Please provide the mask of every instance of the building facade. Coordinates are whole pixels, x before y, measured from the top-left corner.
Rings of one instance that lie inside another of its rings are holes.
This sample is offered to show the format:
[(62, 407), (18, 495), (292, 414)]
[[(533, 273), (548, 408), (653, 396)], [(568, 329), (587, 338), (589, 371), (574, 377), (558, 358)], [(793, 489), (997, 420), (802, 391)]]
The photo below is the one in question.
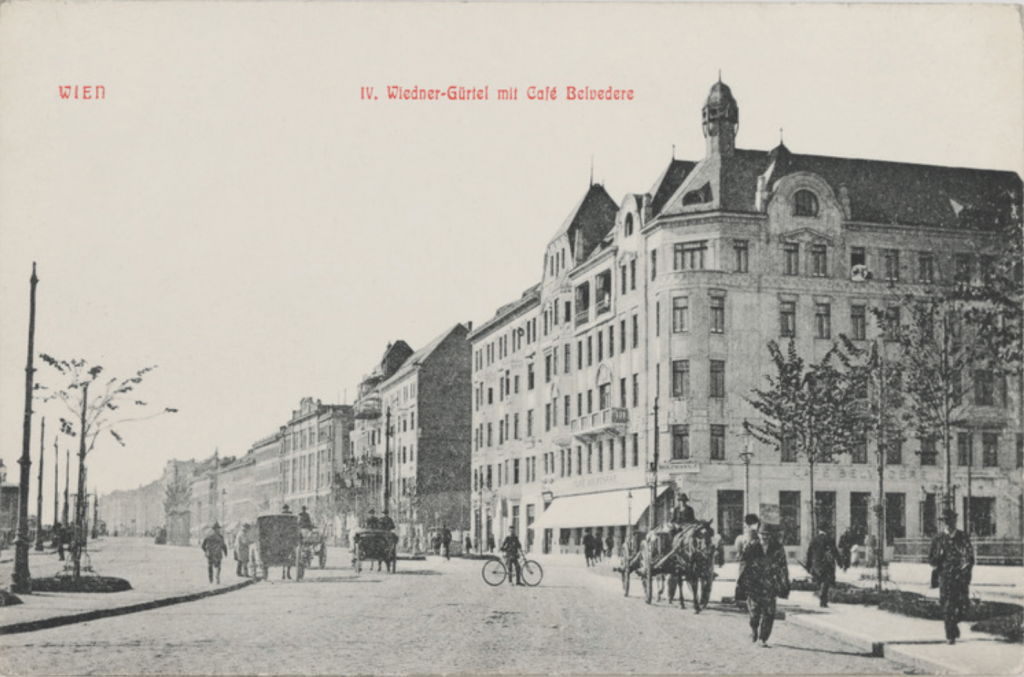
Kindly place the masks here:
[[(822, 358), (842, 333), (864, 348), (878, 337), (872, 310), (898, 307), (902, 298), (957, 279), (979, 279), (998, 244), (991, 234), (964, 227), (971, 204), (1019, 210), (1021, 180), (1012, 173), (794, 154), (782, 144), (768, 152), (736, 149), (739, 108), (727, 85), (714, 84), (702, 112), (707, 154), (699, 161), (672, 160), (648, 192), (628, 195), (617, 205), (602, 187), (593, 185), (547, 246), (541, 282), (473, 332), (473, 529), (482, 539), (514, 527), (527, 547), (548, 552), (578, 552), (585, 530), (620, 543), (628, 525), (645, 526), (653, 513), (660, 523), (678, 493), (686, 493), (699, 518), (713, 519), (728, 546), (739, 532), (744, 511), (762, 509), (779, 514), (783, 538), (792, 556), (806, 548), (811, 530), (807, 464), (790, 453), (747, 438), (743, 422), (758, 415), (747, 399), (773, 369), (766, 344), (792, 342), (808, 363)], [(964, 386), (974, 399), (962, 417), (951, 471), (959, 502), (968, 500), (974, 535), (1019, 538), (1023, 530), (1021, 383), (1011, 378), (1000, 388)], [(935, 531), (945, 475), (944, 457), (910, 434), (900, 447), (889, 447), (884, 457), (886, 540), (927, 537)], [(874, 533), (878, 478), (873, 440), (857, 452), (816, 468), (814, 501), (819, 521), (838, 532), (854, 525)]]
[(400, 546), (414, 547), (417, 539), (421, 545), (426, 543), (426, 529), (445, 525), (454, 530), (468, 529), (469, 523), (469, 493), (466, 480), (470, 475), (470, 370), (469, 325), (456, 324), (408, 357), (394, 373), (379, 385), (384, 433), (384, 464), (387, 502), (386, 507), (399, 527)]
[(350, 434), (353, 428), (353, 409), (351, 405), (326, 405), (312, 398), (302, 398), (299, 409), (293, 411), (291, 419), (281, 430), (281, 450), (280, 465), (283, 488), (282, 502), (290, 505), (296, 514), (301, 506), (306, 506), (317, 523), (328, 520), (327, 504), (339, 482), (344, 465), (352, 458)]

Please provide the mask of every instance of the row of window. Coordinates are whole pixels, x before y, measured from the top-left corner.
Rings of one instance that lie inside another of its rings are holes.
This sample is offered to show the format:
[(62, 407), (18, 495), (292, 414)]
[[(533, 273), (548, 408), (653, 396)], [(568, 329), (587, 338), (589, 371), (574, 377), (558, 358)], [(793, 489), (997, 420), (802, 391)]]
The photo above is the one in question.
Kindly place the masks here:
[[(980, 434), (981, 448), (981, 468), (999, 468), (1000, 434), (992, 432), (984, 432)], [(959, 432), (956, 439), (956, 464), (962, 467), (978, 465), (974, 452), (974, 434), (967, 432)], [(937, 442), (934, 438), (921, 438), (920, 443), (920, 450), (916, 452), (920, 459), (920, 466), (936, 466), (938, 457)], [(885, 452), (885, 465), (904, 465), (903, 440), (896, 439), (887, 442)], [(781, 451), (781, 462), (786, 463), (793, 463), (798, 461), (796, 444), (794, 440), (784, 440)], [(855, 447), (851, 456), (851, 462), (855, 464), (867, 464), (869, 460), (867, 442), (863, 441)], [(1024, 435), (1016, 434), (1016, 468), (1024, 467)]]
[[(614, 322), (604, 329), (577, 340), (576, 357), (577, 370), (592, 366), (595, 361), (600, 362), (607, 356), (612, 357), (616, 352), (617, 338), (619, 352), (639, 348), (639, 317), (635, 313), (631, 319), (631, 335), (627, 333), (627, 319), (621, 319), (617, 330)], [(544, 373), (545, 383), (549, 383), (559, 372), (559, 353), (561, 356), (563, 373), (570, 374), (572, 369), (572, 343), (564, 343), (561, 352), (556, 348), (544, 356)], [(499, 402), (509, 396), (520, 392), (520, 376), (506, 369), (499, 378), (497, 397)], [(493, 405), (495, 401), (494, 387), (485, 387), (481, 381), (475, 385), (474, 396), (474, 404), (476, 411), (485, 404)], [(533, 362), (526, 362), (526, 390), (533, 390), (535, 386), (535, 374)]]
[(524, 323), (522, 327), (511, 327), (507, 333), (494, 339), (474, 353), (474, 370), (478, 371), (518, 351), (523, 349), (524, 345), (529, 345), (539, 339), (537, 332), (537, 319), (533, 318)]
[[(610, 438), (590, 444), (560, 449), (558, 453), (546, 452), (541, 456), (544, 476), (556, 475), (561, 478), (612, 471), (629, 467), (636, 468), (640, 464), (639, 437), (636, 432), (628, 438)], [(485, 487), (489, 489), (507, 484), (520, 484), (520, 459), (509, 459), (493, 465), (489, 464), (474, 469), (473, 482), (474, 492)], [(537, 456), (524, 458), (522, 482), (528, 483), (537, 481)], [(497, 469), (492, 475), (492, 467)], [(496, 479), (496, 484), (491, 483)]]

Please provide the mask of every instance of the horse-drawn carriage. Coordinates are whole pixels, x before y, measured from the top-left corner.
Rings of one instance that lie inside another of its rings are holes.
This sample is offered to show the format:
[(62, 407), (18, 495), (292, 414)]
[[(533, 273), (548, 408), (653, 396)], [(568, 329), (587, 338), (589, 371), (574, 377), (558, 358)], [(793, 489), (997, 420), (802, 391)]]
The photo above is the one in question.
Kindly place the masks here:
[(362, 571), (362, 562), (368, 560), (377, 560), (379, 571), (383, 562), (389, 573), (394, 573), (396, 568), (398, 536), (392, 530), (364, 529), (355, 533), (353, 537), (352, 555), (353, 567), (357, 573)]
[(250, 566), (254, 578), (267, 578), (269, 567), (280, 566), (287, 570), (296, 566), (296, 580), (302, 580), (306, 564), (302, 555), (302, 539), (297, 516), (289, 514), (260, 515), (257, 519), (253, 543), (250, 547)]
[(326, 564), (327, 556), (327, 549), (326, 540), (323, 533), (315, 529), (300, 529), (300, 558), (304, 569), (311, 568), (314, 558), (316, 559), (320, 569), (324, 569)]
[(632, 539), (623, 544), (620, 571), (625, 596), (629, 594), (631, 574), (635, 573), (640, 576), (645, 592), (645, 602), (652, 603), (657, 578), (667, 579), (669, 600), (678, 592), (681, 609), (685, 607), (682, 583), (686, 579), (693, 594), (695, 611), (699, 612), (708, 605), (714, 574), (715, 549), (714, 532), (707, 520), (681, 526), (665, 525), (647, 534), (635, 532)]

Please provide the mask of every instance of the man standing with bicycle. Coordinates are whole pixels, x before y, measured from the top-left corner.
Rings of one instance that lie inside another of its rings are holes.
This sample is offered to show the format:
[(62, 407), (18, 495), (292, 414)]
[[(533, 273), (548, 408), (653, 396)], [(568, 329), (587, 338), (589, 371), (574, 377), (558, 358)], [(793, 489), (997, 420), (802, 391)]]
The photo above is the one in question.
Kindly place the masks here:
[[(522, 550), (521, 543), (515, 532), (515, 526), (509, 527), (509, 534), (504, 540), (501, 546), (500, 551), (504, 554), (506, 569), (507, 567), (509, 580), (514, 585), (523, 585), (522, 570), (520, 565), (519, 554)], [(511, 576), (513, 571), (515, 572), (515, 577)]]

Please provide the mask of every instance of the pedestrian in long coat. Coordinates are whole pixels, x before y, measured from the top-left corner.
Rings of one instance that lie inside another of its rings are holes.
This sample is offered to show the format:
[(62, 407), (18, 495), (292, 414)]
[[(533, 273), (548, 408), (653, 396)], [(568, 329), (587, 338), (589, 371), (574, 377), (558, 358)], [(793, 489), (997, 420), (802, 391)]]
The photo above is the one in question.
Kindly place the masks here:
[(736, 543), (740, 565), (737, 583), (736, 600), (746, 600), (753, 643), (760, 641), (765, 647), (772, 631), (776, 609), (777, 597), (788, 598), (790, 585), (785, 551), (777, 537), (768, 533), (761, 533), (759, 516), (749, 513), (744, 519), (747, 529), (745, 534), (737, 538)]
[(811, 541), (807, 554), (806, 567), (819, 587), (819, 607), (828, 608), (829, 591), (835, 584), (837, 562), (841, 561), (842, 557), (832, 537), (824, 527), (819, 527), (818, 532)]
[(234, 551), (234, 555), (236, 562), (236, 575), (240, 577), (248, 577), (248, 568), (250, 545), (252, 541), (251, 526), (249, 523), (244, 523), (235, 538)]
[(203, 541), (201, 546), (206, 556), (208, 564), (208, 574), (210, 583), (219, 583), (221, 567), (221, 559), (228, 554), (226, 542), (221, 534), (219, 524), (215, 523), (212, 528), (211, 532)]
[(957, 513), (948, 507), (942, 514), (947, 529), (935, 537), (932, 542), (929, 555), (929, 562), (937, 571), (939, 579), (940, 601), (944, 620), (946, 639), (949, 644), (954, 644), (960, 633), (958, 625), (965, 615), (970, 605), (969, 591), (974, 563), (974, 553), (970, 540), (964, 532), (956, 529)]

